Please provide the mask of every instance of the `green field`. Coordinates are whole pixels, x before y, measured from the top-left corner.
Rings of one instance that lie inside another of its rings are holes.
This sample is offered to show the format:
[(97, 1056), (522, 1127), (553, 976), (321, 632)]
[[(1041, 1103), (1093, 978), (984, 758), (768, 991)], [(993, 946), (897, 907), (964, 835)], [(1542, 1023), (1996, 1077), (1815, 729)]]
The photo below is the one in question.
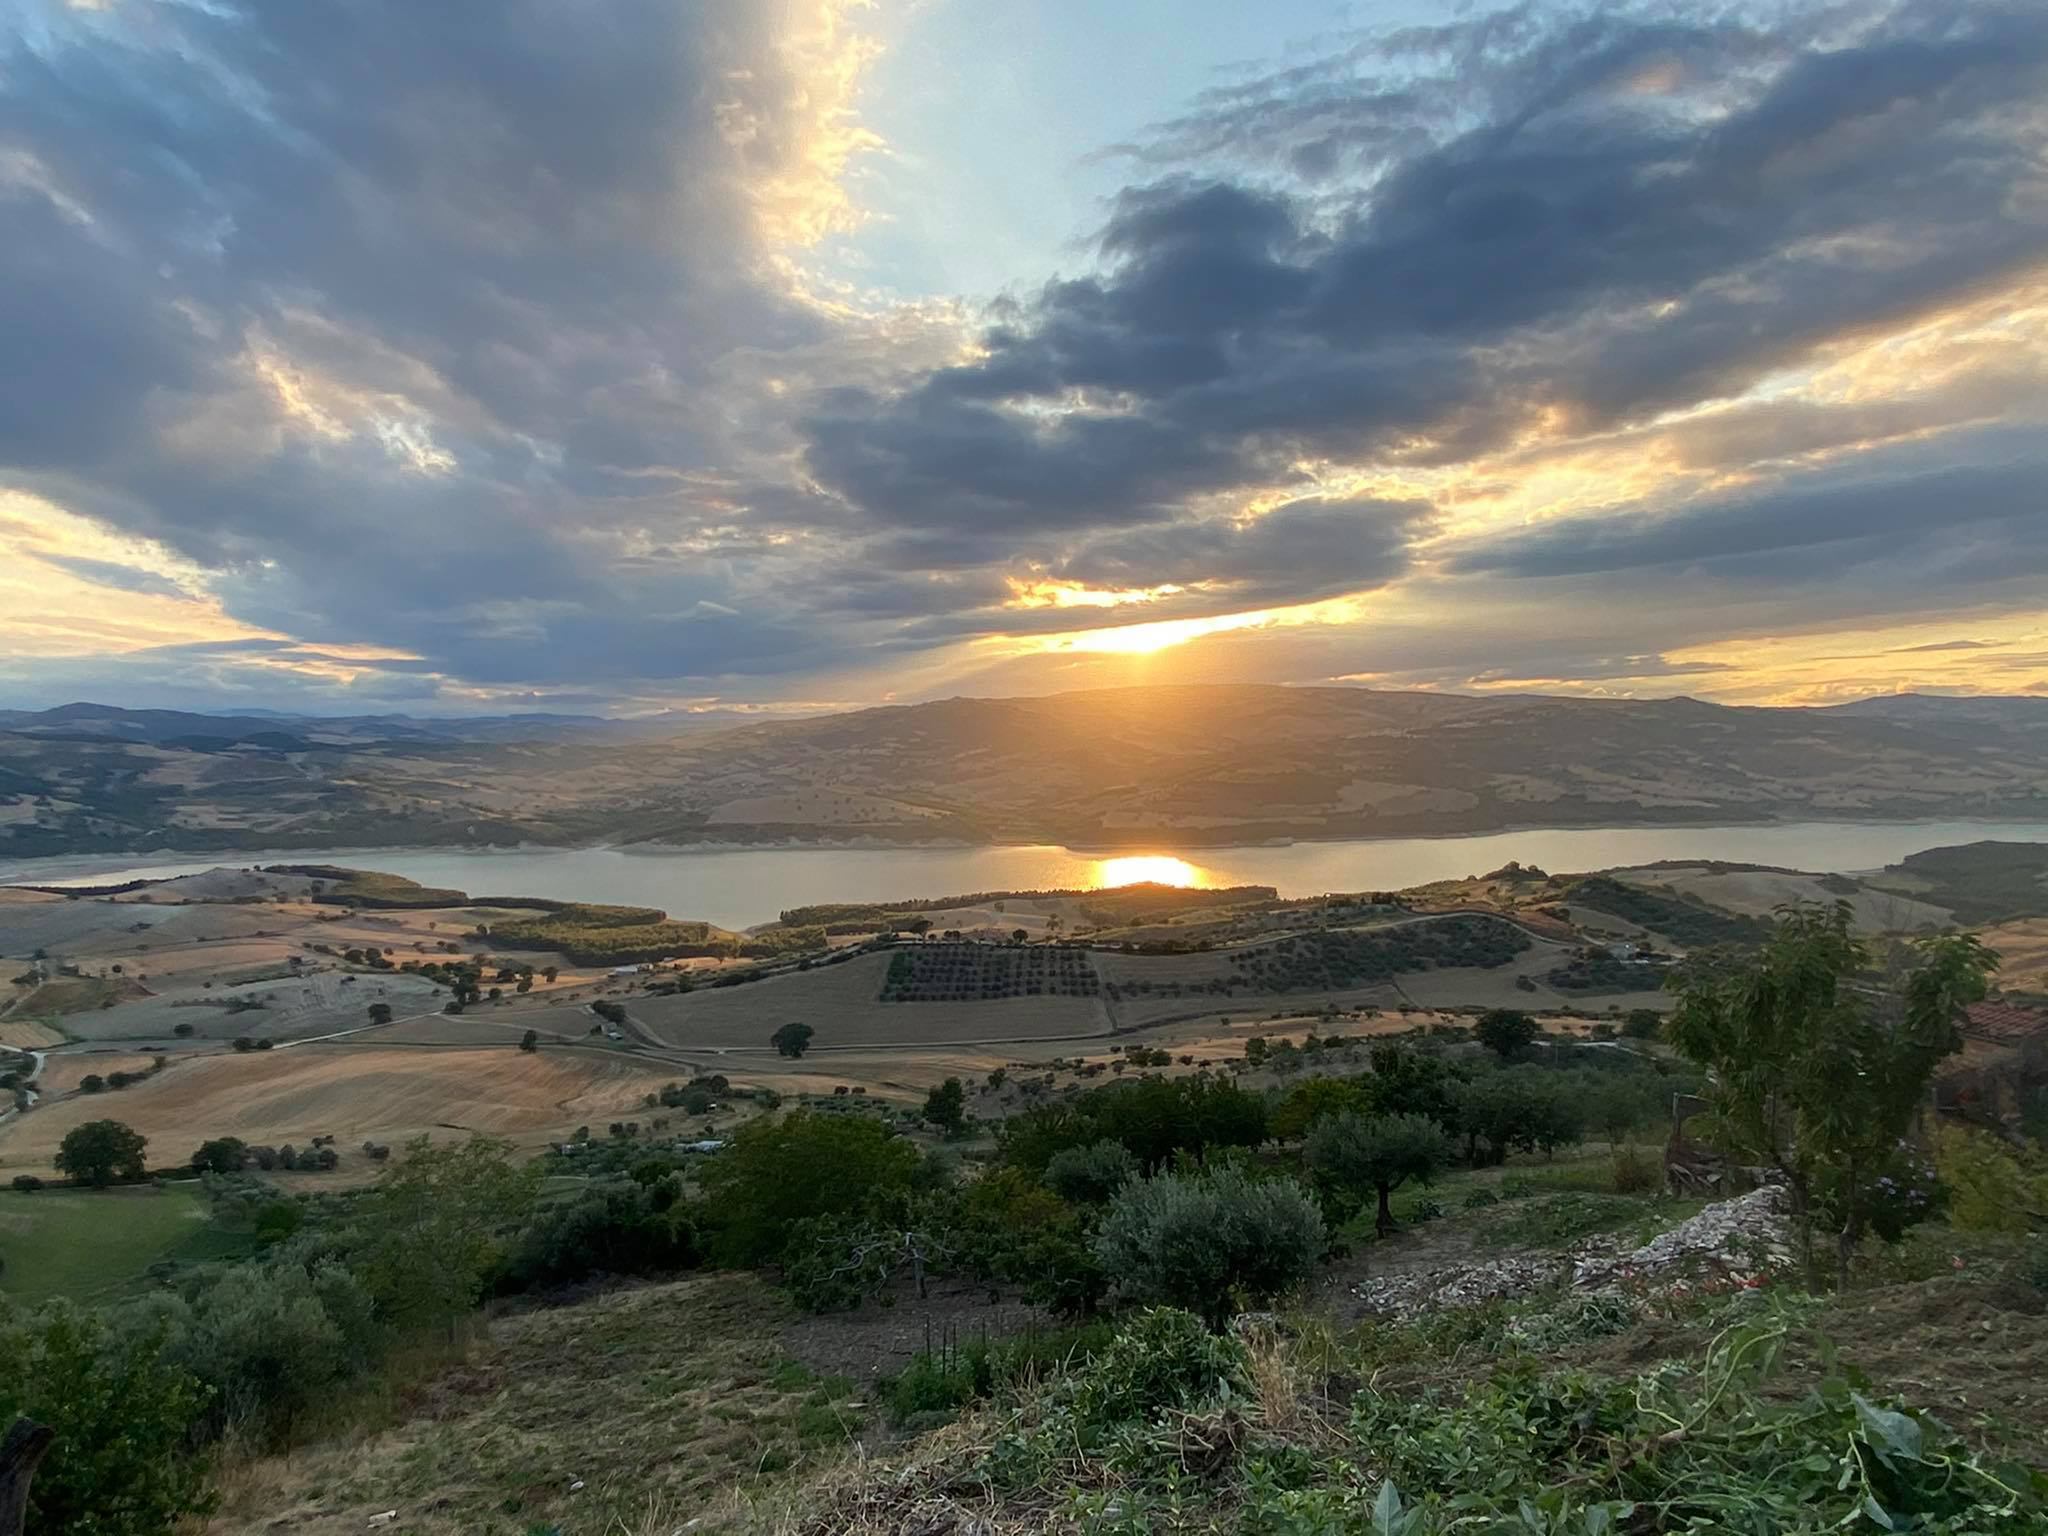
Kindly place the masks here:
[(0, 1192), (0, 1292), (15, 1301), (34, 1302), (61, 1295), (82, 1299), (104, 1299), (138, 1286), (150, 1265), (161, 1259), (192, 1264), (242, 1251), (248, 1240), (213, 1225), (205, 1202), (196, 1190), (136, 1188), (101, 1191), (44, 1190), (32, 1193)]

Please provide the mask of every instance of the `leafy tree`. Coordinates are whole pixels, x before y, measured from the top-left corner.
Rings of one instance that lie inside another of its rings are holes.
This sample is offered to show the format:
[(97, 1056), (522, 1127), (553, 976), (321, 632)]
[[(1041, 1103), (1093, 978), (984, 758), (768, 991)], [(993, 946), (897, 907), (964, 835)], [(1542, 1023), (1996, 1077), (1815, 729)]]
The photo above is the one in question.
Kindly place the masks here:
[(390, 1004), (383, 1002), (369, 1004), (367, 1012), (372, 1025), (382, 1025), (389, 1024), (395, 1015)]
[(1376, 1231), (1384, 1238), (1395, 1229), (1390, 1202), (1392, 1191), (1410, 1180), (1426, 1182), (1449, 1161), (1451, 1146), (1440, 1125), (1423, 1115), (1408, 1114), (1367, 1117), (1351, 1111), (1318, 1120), (1310, 1129), (1305, 1150), (1308, 1164), (1328, 1186), (1347, 1194), (1371, 1190), (1377, 1193)]
[(527, 1029), (522, 1037), (519, 1048), (523, 1052), (532, 1053), (538, 1051), (539, 1037), (536, 1030)]
[(916, 1147), (871, 1119), (798, 1112), (777, 1121), (756, 1120), (740, 1128), (725, 1151), (707, 1164), (701, 1178), (715, 1255), (728, 1264), (749, 1265), (774, 1261), (788, 1244), (793, 1226), (807, 1218), (831, 1215), (858, 1216), (879, 1197), (910, 1190), (920, 1162)]
[(1696, 968), (1685, 975), (1666, 1033), (1675, 1046), (1710, 1073), (1709, 1095), (1723, 1133), (1742, 1152), (1768, 1160), (1783, 1173), (1799, 1221), (1809, 1269), (1812, 1265), (1811, 1227), (1817, 1178), (1824, 1170), (1838, 1192), (1837, 1279), (1846, 1285), (1850, 1257), (1870, 1218), (1876, 1173), (1910, 1129), (1938, 1063), (1962, 1045), (1955, 1021), (1965, 1005), (1982, 997), (1998, 960), (1974, 935), (1945, 935), (1919, 941), (1903, 974), (1873, 977), (1871, 951), (1854, 935), (1849, 905), (1785, 907), (1770, 938), (1754, 958), (1731, 966)]
[(117, 1182), (138, 1182), (145, 1176), (144, 1161), (146, 1138), (119, 1121), (104, 1119), (81, 1124), (64, 1135), (54, 1165), (76, 1182), (102, 1187)]
[(88, 1094), (96, 1094), (105, 1090), (107, 1085), (104, 1077), (99, 1074), (86, 1074), (79, 1080), (79, 1091)]
[(248, 1159), (248, 1146), (241, 1138), (222, 1137), (208, 1140), (197, 1149), (191, 1158), (191, 1166), (195, 1173), (230, 1174), (240, 1172), (245, 1166)]
[(1657, 1038), (1662, 1031), (1663, 1017), (1657, 1010), (1648, 1008), (1630, 1009), (1624, 1016), (1621, 1032), (1625, 1038), (1640, 1040), (1652, 1040)]
[(950, 1138), (959, 1136), (965, 1130), (965, 1089), (959, 1077), (949, 1077), (941, 1084), (933, 1087), (929, 1092), (922, 1113), (924, 1119)]
[(1185, 1175), (1164, 1175), (1127, 1186), (1112, 1202), (1097, 1240), (1097, 1253), (1112, 1280), (1133, 1298), (1186, 1308), (1216, 1328), (1240, 1305), (1260, 1306), (1305, 1281), (1325, 1249), (1325, 1229), (1314, 1201), (1292, 1180), (1255, 1180), (1238, 1170), (1224, 1169)]
[(1029, 936), (1028, 931), (1022, 928), (1012, 930), (1011, 937), (1012, 944), (1023, 945), (1028, 941)]
[(665, 1164), (656, 1177), (642, 1182), (637, 1168), (632, 1179), (607, 1181), (542, 1208), (512, 1246), (495, 1286), (502, 1294), (576, 1283), (594, 1274), (631, 1275), (669, 1272), (691, 1268), (701, 1257), (700, 1233), (688, 1207), (676, 1198), (676, 1184)]
[(1289, 1093), (1270, 1118), (1270, 1131), (1278, 1139), (1296, 1139), (1306, 1134), (1314, 1123), (1328, 1116), (1363, 1109), (1368, 1103), (1368, 1087), (1363, 1079), (1315, 1077), (1308, 1079)]
[(1499, 1164), (1511, 1152), (1543, 1150), (1550, 1154), (1581, 1139), (1582, 1123), (1576, 1083), (1547, 1070), (1527, 1066), (1486, 1072), (1458, 1086), (1455, 1128), (1465, 1139), (1467, 1160), (1476, 1166)]
[(1536, 1021), (1524, 1012), (1506, 1009), (1493, 1009), (1482, 1015), (1476, 1026), (1475, 1033), (1478, 1041), (1507, 1061), (1522, 1055), (1537, 1038), (1540, 1032)]
[(59, 1302), (34, 1313), (0, 1312), (0, 1422), (29, 1417), (55, 1430), (53, 1447), (32, 1481), (27, 1507), (27, 1530), (81, 1536), (161, 1536), (186, 1518), (210, 1512), (208, 1459), (193, 1454), (187, 1437), (208, 1396), (201, 1382), (166, 1359), (163, 1325), (118, 1339), (98, 1317)]
[(1005, 1162), (1041, 1174), (1057, 1152), (1107, 1139), (1118, 1141), (1144, 1166), (1155, 1169), (1183, 1151), (1199, 1158), (1212, 1148), (1256, 1146), (1267, 1137), (1267, 1115), (1263, 1098), (1206, 1073), (1179, 1079), (1148, 1077), (1095, 1089), (1069, 1105), (1040, 1106), (1007, 1121), (1002, 1131)]
[(1263, 1036), (1253, 1035), (1244, 1040), (1244, 1059), (1247, 1065), (1256, 1068), (1264, 1064), (1269, 1054), (1268, 1042)]
[(1076, 1205), (1098, 1205), (1106, 1203), (1120, 1190), (1139, 1176), (1137, 1159), (1118, 1141), (1105, 1139), (1083, 1147), (1068, 1148), (1052, 1157), (1045, 1170), (1044, 1183), (1061, 1198)]
[(771, 1035), (770, 1042), (780, 1055), (792, 1059), (800, 1058), (808, 1048), (815, 1034), (813, 1027), (801, 1022), (791, 1022), (782, 1026)]
[(360, 1218), (353, 1259), (382, 1318), (400, 1328), (453, 1323), (474, 1306), (499, 1263), (509, 1235), (525, 1224), (536, 1203), (540, 1174), (538, 1163), (514, 1164), (511, 1144), (483, 1136), (437, 1146), (424, 1136), (407, 1144), (405, 1160), (393, 1166), (359, 1203)]
[(210, 1437), (230, 1431), (259, 1445), (287, 1443), (295, 1428), (330, 1403), (335, 1391), (379, 1362), (382, 1344), (371, 1299), (356, 1274), (330, 1259), (306, 1263), (278, 1260), (231, 1266), (212, 1273), (164, 1308), (170, 1324), (166, 1354), (207, 1386), (211, 1400), (201, 1426)]

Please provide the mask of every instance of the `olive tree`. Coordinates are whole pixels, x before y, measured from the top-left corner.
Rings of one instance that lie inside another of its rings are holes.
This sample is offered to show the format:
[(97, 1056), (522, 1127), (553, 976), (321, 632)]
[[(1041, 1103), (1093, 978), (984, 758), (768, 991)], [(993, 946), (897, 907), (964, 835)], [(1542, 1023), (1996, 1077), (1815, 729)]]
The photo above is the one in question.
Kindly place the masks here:
[(1284, 1179), (1259, 1180), (1227, 1168), (1186, 1175), (1164, 1175), (1126, 1186), (1112, 1202), (1097, 1238), (1097, 1252), (1106, 1272), (1128, 1296), (1191, 1310), (1218, 1328), (1238, 1305), (1258, 1306), (1292, 1289), (1305, 1280), (1325, 1250), (1325, 1227), (1315, 1203), (1299, 1185)]
[(1377, 1192), (1376, 1231), (1384, 1237), (1395, 1227), (1390, 1204), (1392, 1191), (1410, 1180), (1425, 1182), (1449, 1161), (1452, 1147), (1441, 1127), (1426, 1116), (1411, 1114), (1372, 1116), (1345, 1112), (1319, 1119), (1309, 1130), (1306, 1145), (1307, 1163), (1328, 1186), (1347, 1193)]

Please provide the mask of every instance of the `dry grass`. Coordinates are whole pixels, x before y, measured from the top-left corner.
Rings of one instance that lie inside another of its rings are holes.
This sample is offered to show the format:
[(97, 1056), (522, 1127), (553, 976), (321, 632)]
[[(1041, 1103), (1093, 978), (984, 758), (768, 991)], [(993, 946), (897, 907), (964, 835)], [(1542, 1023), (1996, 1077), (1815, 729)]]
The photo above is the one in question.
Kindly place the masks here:
[(866, 1419), (865, 1404), (787, 1360), (777, 1339), (789, 1307), (754, 1275), (721, 1274), (615, 1293), (572, 1308), (501, 1318), (467, 1359), (409, 1395), (371, 1432), (235, 1468), (221, 1514), (206, 1528), (215, 1536), (246, 1536), (288, 1530), (299, 1536), (358, 1536), (373, 1515), (396, 1508), (398, 1529), (424, 1536), (514, 1536), (551, 1526), (592, 1536), (669, 1536), (696, 1519), (695, 1531), (735, 1522), (763, 1490), (793, 1471), (813, 1471), (843, 1456)]
[(82, 1079), (89, 1075), (105, 1076), (114, 1072), (140, 1073), (149, 1071), (158, 1058), (150, 1055), (127, 1053), (67, 1053), (48, 1056), (34, 1086), (41, 1092), (53, 1096), (70, 1092), (78, 1087)]
[(43, 1023), (27, 1020), (0, 1020), (0, 1045), (19, 1050), (41, 1049), (63, 1043), (65, 1036), (55, 1029)]
[(336, 1136), (345, 1157), (366, 1138), (395, 1144), (419, 1135), (483, 1131), (529, 1145), (638, 1109), (645, 1094), (676, 1074), (675, 1068), (588, 1052), (449, 1049), (359, 1048), (338, 1045), (196, 1057), (115, 1095), (78, 1096), (34, 1109), (0, 1129), (0, 1161), (13, 1170), (47, 1169), (65, 1132), (86, 1121), (114, 1115), (149, 1138), (152, 1164), (179, 1162), (208, 1137), (235, 1135), (253, 1144), (307, 1143), (314, 1134)]
[(2004, 990), (2048, 994), (2048, 918), (2028, 918), (1997, 925), (1983, 931), (1983, 940), (1999, 953), (2002, 964), (1997, 980)]

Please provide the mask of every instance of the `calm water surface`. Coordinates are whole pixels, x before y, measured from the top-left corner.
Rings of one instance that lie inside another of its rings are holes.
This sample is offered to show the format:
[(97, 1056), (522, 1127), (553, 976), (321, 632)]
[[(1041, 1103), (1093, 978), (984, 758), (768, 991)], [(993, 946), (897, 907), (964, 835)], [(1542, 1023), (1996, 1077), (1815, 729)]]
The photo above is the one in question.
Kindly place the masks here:
[(1486, 872), (1512, 859), (1554, 871), (1582, 871), (1669, 859), (1707, 858), (1843, 872), (1874, 869), (1925, 848), (1981, 840), (2048, 842), (2048, 823), (1929, 822), (1904, 824), (1793, 823), (1764, 826), (1534, 830), (1471, 837), (1359, 840), (1175, 851), (1170, 845), (1145, 855), (1099, 856), (1058, 846), (997, 846), (945, 848), (529, 849), (516, 850), (382, 849), (0, 861), (0, 882), (90, 883), (274, 862), (334, 862), (387, 871), (428, 884), (490, 895), (522, 895), (646, 905), (736, 928), (772, 920), (785, 908), (818, 902), (879, 900), (1011, 889), (1086, 888), (1150, 879), (1185, 885), (1267, 884), (1290, 896), (1403, 887)]

